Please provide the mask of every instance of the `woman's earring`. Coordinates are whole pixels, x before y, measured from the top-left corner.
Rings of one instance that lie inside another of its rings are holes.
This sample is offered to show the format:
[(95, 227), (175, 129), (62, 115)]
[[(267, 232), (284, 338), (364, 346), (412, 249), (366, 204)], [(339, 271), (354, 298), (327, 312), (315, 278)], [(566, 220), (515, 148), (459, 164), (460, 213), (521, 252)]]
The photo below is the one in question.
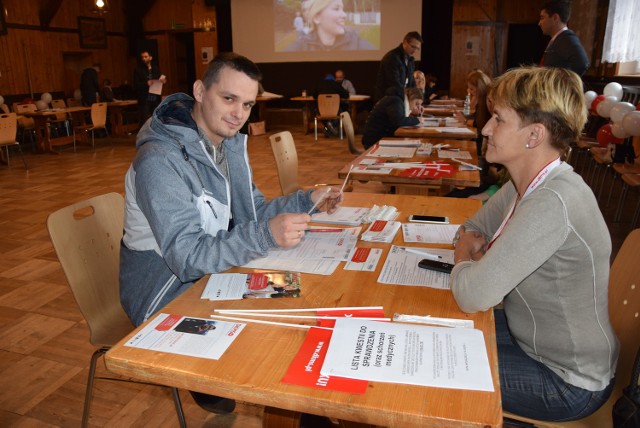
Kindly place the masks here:
[(530, 148), (529, 144), (527, 144), (529, 143), (525, 144), (525, 148), (528, 148), (526, 149)]

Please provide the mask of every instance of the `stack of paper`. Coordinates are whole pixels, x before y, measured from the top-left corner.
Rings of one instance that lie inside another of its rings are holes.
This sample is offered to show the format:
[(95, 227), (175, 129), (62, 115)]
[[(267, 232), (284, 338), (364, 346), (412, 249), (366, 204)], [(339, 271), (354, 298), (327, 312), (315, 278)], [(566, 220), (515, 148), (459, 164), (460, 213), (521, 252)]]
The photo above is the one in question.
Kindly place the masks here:
[(378, 143), (379, 146), (394, 147), (420, 147), (422, 144), (420, 140), (411, 139), (395, 140), (382, 139)]
[(378, 220), (371, 224), (368, 230), (362, 234), (362, 240), (366, 241), (377, 242), (383, 242), (388, 243), (392, 242), (397, 232), (401, 228), (401, 223), (396, 221), (388, 221)]
[(322, 212), (312, 215), (311, 221), (314, 222), (332, 224), (338, 224), (352, 226), (359, 226), (370, 210), (369, 208), (359, 207), (347, 207), (341, 206), (334, 213), (330, 214), (326, 212)]

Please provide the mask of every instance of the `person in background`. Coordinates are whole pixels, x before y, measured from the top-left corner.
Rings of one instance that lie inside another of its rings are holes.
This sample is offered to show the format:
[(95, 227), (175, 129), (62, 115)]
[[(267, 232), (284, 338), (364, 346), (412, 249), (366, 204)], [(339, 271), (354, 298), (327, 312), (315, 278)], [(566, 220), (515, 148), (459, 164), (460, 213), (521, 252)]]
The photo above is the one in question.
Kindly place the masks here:
[(424, 94), (423, 104), (428, 105), (432, 100), (437, 98), (438, 96), (434, 88), (437, 81), (437, 79), (434, 75), (430, 74), (426, 76), (423, 72), (419, 70), (415, 70), (413, 74), (416, 85), (416, 87), (422, 90)]
[[(124, 233), (120, 250), (120, 298), (125, 311), (135, 326), (139, 325), (206, 275), (224, 271), (234, 266), (240, 266), (258, 257), (265, 257), (270, 249), (293, 247), (301, 241), (310, 220), (309, 211), (318, 203), (316, 210), (334, 212), (339, 205), (342, 195), (341, 191), (325, 187), (308, 191), (300, 191), (268, 201), (253, 182), (247, 151), (247, 136), (239, 133), (256, 101), (261, 74), (257, 66), (247, 58), (233, 53), (220, 53), (210, 62), (202, 78), (193, 84), (194, 98), (182, 93), (172, 94), (165, 99), (138, 133), (136, 143), (137, 153), (125, 177), (125, 200)], [(217, 397), (192, 393), (198, 404), (210, 411), (231, 411), (235, 405)]]
[(552, 0), (546, 2), (543, 6), (540, 13), (539, 25), (543, 34), (552, 37), (544, 52), (544, 53), (539, 65), (549, 67), (560, 67), (569, 69), (582, 76), (589, 67), (589, 61), (586, 53), (578, 37), (573, 31), (569, 30), (567, 26), (571, 13), (571, 4), (569, 0)]
[(396, 87), (402, 90), (407, 87), (416, 87), (413, 73), (415, 66), (413, 55), (417, 53), (421, 48), (423, 40), (418, 32), (414, 31), (406, 34), (401, 44), (385, 54), (380, 63), (377, 75), (374, 93), (374, 101), (380, 100), (386, 94), (386, 90), (390, 87)]
[(365, 123), (362, 136), (362, 143), (366, 150), (381, 139), (387, 137), (392, 137), (397, 128), (404, 126), (412, 126), (422, 123), (422, 110), (423, 92), (418, 88), (408, 88), (404, 90), (394, 86), (389, 88), (386, 95), (375, 104)]
[(140, 53), (141, 64), (134, 70), (133, 81), (133, 85), (137, 95), (139, 114), (139, 122), (140, 128), (150, 118), (156, 107), (160, 104), (161, 95), (149, 93), (149, 89), (155, 79), (164, 84), (166, 83), (166, 77), (161, 72), (158, 66), (153, 63), (153, 58), (147, 50)]
[(349, 95), (354, 95), (356, 94), (356, 90), (354, 86), (351, 81), (345, 78), (344, 72), (340, 69), (339, 69), (334, 72), (335, 77), (335, 81), (340, 84), (347, 91)]
[(482, 157), (483, 153), (482, 147), (484, 138), (480, 132), (491, 116), (487, 100), (487, 94), (488, 88), (491, 82), (491, 78), (479, 69), (475, 69), (468, 73), (466, 78), (467, 92), (470, 96), (470, 106), (472, 113), (468, 116), (463, 115), (462, 111), (456, 110), (453, 116), (466, 125), (475, 127), (478, 131), (478, 135), (476, 142), (477, 155)]
[(304, 30), (305, 24), (300, 12), (298, 10), (293, 21), (293, 26), (296, 32), (297, 39), (299, 39), (303, 38), (305, 34)]
[(100, 97), (102, 101), (108, 102), (112, 102), (115, 101), (114, 93), (112, 88), (110, 79), (104, 79), (103, 82), (103, 86), (101, 89), (101, 93)]
[(290, 51), (320, 51), (343, 50), (374, 50), (374, 46), (359, 36), (353, 28), (345, 26), (347, 15), (344, 11), (343, 0), (307, 0), (302, 3), (304, 19), (310, 27), (310, 32), (304, 38), (299, 38), (285, 50)]
[(81, 91), (82, 102), (84, 106), (90, 106), (98, 101), (98, 95), (100, 92), (100, 88), (98, 74), (101, 69), (101, 64), (94, 64), (90, 67), (84, 69), (81, 75), (80, 89)]
[[(345, 88), (338, 82), (336, 80), (333, 74), (327, 74), (314, 91), (313, 96), (317, 99), (319, 94), (338, 94), (343, 101), (341, 101), (339, 110), (340, 112), (348, 110), (348, 102), (349, 94)], [(338, 127), (339, 125), (338, 121), (325, 121), (325, 137), (331, 137), (339, 135)], [(319, 109), (316, 113), (319, 113)]]
[(499, 373), (503, 410), (523, 416), (550, 421), (567, 421), (586, 417), (606, 402), (612, 391), (619, 345), (609, 320), (607, 300), (611, 249), (610, 235), (592, 191), (570, 165), (562, 162), (561, 156), (569, 145), (578, 139), (587, 119), (587, 111), (580, 77), (572, 71), (561, 68), (521, 67), (507, 71), (493, 82), (489, 94), (494, 113), (481, 132), (488, 138), (487, 161), (504, 164), (511, 178), (479, 211), (460, 227), (453, 243), (455, 264), (450, 279), (452, 293), (460, 308), (467, 313), (494, 309)]

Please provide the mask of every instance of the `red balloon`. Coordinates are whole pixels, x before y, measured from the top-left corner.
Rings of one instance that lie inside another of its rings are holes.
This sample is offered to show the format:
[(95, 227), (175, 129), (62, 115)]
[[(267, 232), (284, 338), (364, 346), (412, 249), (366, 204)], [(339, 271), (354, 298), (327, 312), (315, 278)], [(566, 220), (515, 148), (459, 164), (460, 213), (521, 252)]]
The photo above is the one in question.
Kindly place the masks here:
[(596, 96), (591, 105), (591, 110), (594, 112), (598, 111), (596, 109), (598, 104), (605, 99), (605, 95), (601, 95), (603, 94)]
[(640, 111), (640, 104), (639, 102), (636, 106), (636, 110)]
[(621, 144), (623, 141), (623, 139), (618, 138), (613, 135), (611, 127), (611, 124), (607, 123), (598, 130), (596, 138), (600, 146), (606, 147), (610, 144)]

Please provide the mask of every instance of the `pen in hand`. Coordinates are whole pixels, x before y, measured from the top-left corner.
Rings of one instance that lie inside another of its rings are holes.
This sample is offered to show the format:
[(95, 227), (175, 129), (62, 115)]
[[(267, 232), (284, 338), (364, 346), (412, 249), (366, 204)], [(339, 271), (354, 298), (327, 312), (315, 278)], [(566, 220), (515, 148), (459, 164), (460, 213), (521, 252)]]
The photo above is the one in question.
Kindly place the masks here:
[(331, 187), (328, 187), (325, 193), (321, 195), (308, 212), (307, 214), (310, 215), (317, 207), (326, 197), (331, 190)]

